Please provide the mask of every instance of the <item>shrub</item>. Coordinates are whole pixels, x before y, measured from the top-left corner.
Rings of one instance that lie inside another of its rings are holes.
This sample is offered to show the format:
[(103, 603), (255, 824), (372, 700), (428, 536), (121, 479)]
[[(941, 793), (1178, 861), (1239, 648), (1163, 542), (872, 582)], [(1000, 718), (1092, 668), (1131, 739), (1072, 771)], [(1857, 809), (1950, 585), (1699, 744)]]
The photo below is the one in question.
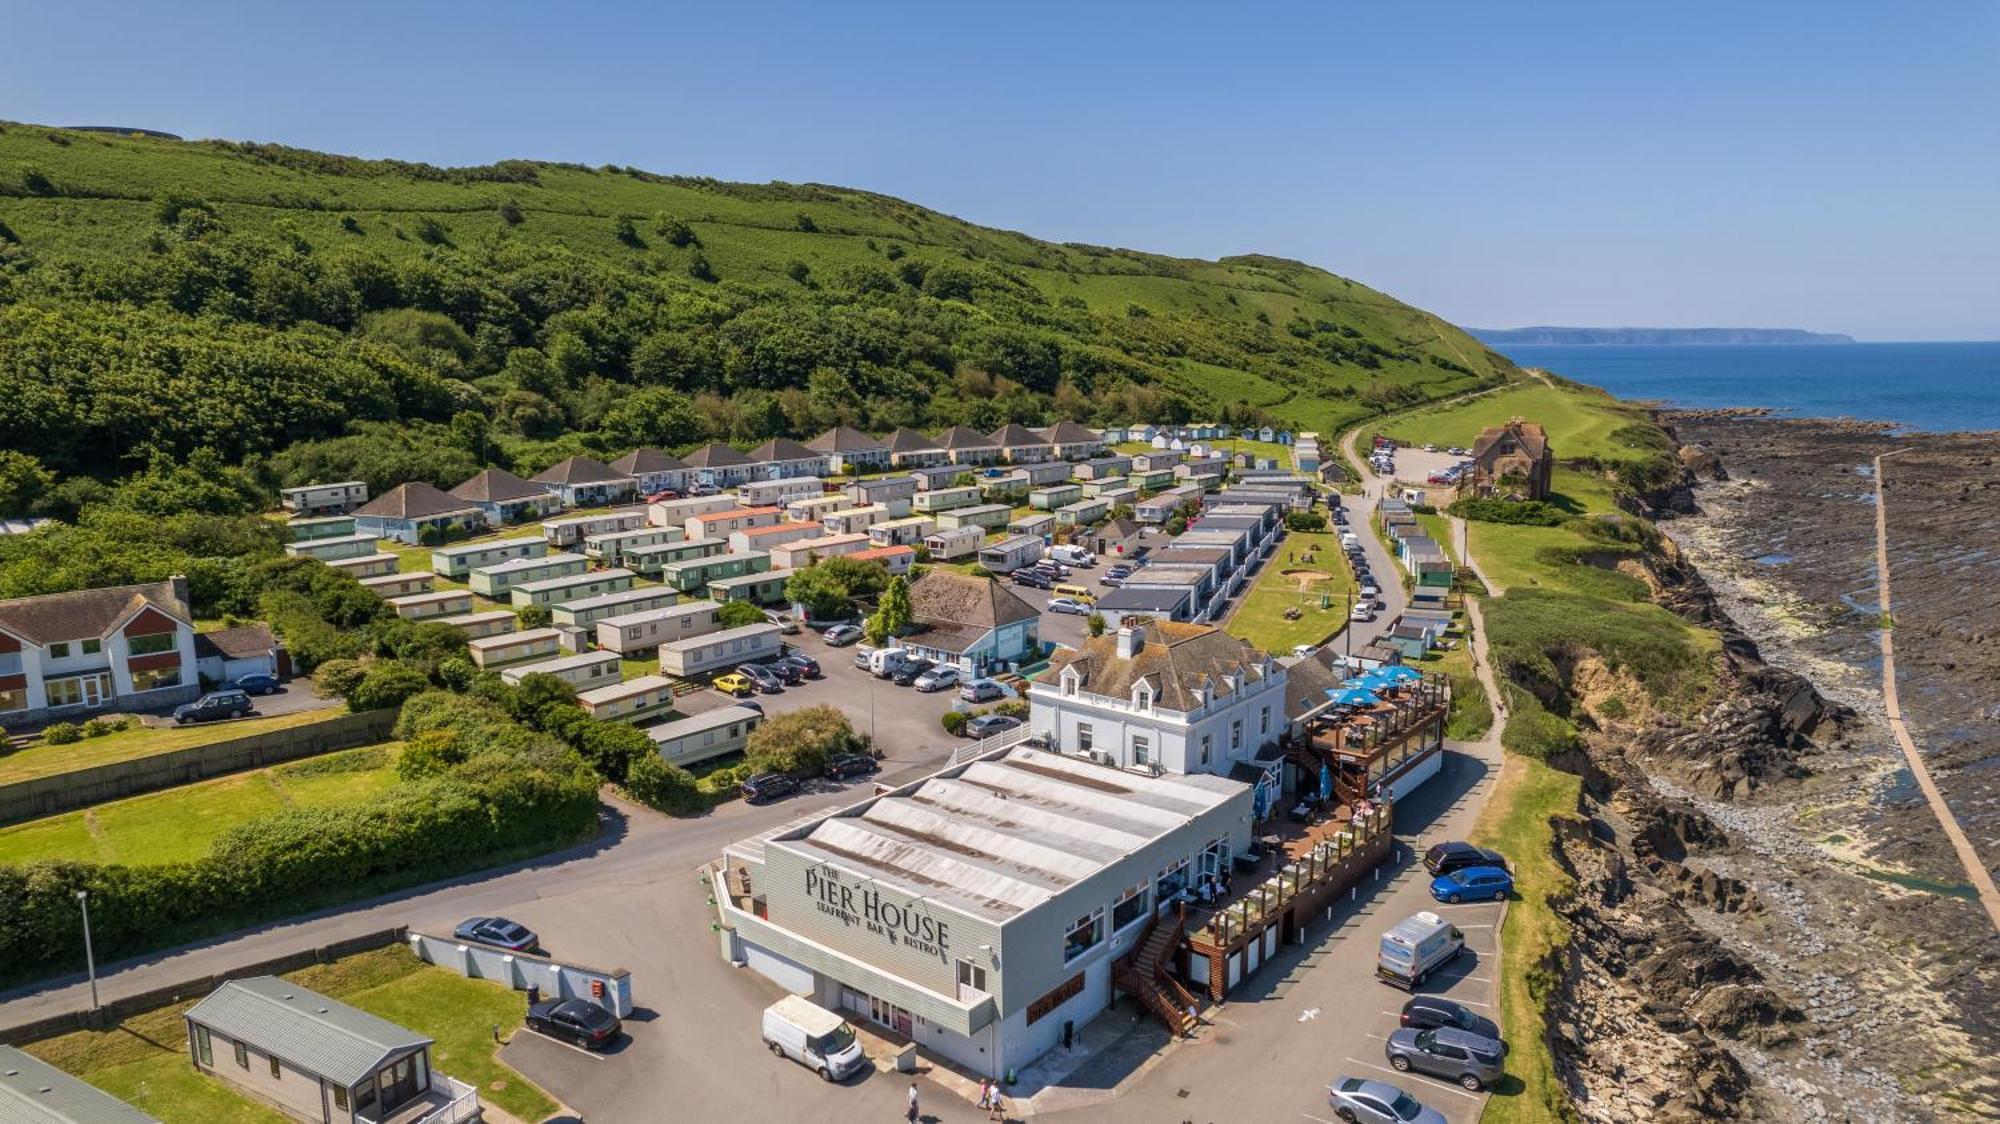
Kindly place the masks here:
[(384, 660), (370, 667), (345, 697), (351, 710), (356, 712), (400, 706), (407, 699), (428, 689), (430, 685), (427, 676), (416, 667), (394, 660)]
[(333, 659), (322, 664), (313, 672), (312, 680), (321, 694), (346, 699), (367, 672), (362, 664), (352, 659)]
[(762, 623), (766, 620), (764, 612), (751, 602), (731, 600), (722, 604), (718, 612), (718, 620), (723, 627), (730, 628)]
[(43, 739), (46, 744), (58, 745), (71, 744), (82, 740), (85, 734), (81, 726), (71, 722), (64, 721), (54, 723), (44, 728)]
[(992, 713), (997, 715), (1026, 720), (1030, 713), (1030, 705), (1026, 700), (1016, 699), (1010, 699), (999, 703), (992, 707)]
[(946, 732), (956, 737), (963, 736), (970, 717), (966, 712), (958, 711), (949, 711), (941, 716), (941, 725)]
[(1107, 629), (1107, 621), (1101, 613), (1092, 612), (1086, 619), (1086, 625), (1089, 635), (1093, 637), (1102, 636)]
[(82, 736), (89, 738), (101, 737), (125, 729), (130, 721), (124, 717), (104, 718), (100, 717), (87, 720), (82, 726)]
[(846, 715), (835, 706), (819, 705), (770, 717), (758, 724), (749, 736), (746, 746), (746, 759), (760, 771), (782, 772), (807, 776), (820, 774), (831, 756), (858, 749), (861, 743)]
[(1569, 517), (1558, 509), (1542, 501), (1526, 501), (1518, 502), (1489, 498), (1465, 498), (1453, 502), (1446, 510), (1451, 514), (1465, 519), (1503, 524), (1550, 527), (1562, 524)]
[(653, 808), (676, 813), (694, 810), (703, 803), (696, 781), (685, 769), (665, 761), (656, 751), (632, 759), (623, 788), (628, 795)]
[(1316, 512), (1293, 511), (1286, 514), (1284, 521), (1288, 530), (1307, 533), (1324, 531), (1327, 526), (1327, 520), (1323, 514)]
[(531, 604), (514, 610), (521, 629), (530, 629), (546, 627), (552, 622), (552, 611), (545, 605)]

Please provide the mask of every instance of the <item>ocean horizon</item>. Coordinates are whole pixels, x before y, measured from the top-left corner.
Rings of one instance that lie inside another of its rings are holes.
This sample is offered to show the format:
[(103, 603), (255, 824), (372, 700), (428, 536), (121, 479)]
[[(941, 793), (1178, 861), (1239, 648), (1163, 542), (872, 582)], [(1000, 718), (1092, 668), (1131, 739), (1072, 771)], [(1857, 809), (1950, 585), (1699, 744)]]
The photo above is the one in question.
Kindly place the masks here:
[(1569, 379), (1598, 386), (1622, 398), (1655, 401), (1682, 408), (1762, 407), (1787, 417), (1838, 417), (1893, 423), (1915, 431), (2000, 431), (2000, 340), (1971, 342), (1658, 346), (1509, 346), (1494, 349), (1522, 366), (1541, 367)]

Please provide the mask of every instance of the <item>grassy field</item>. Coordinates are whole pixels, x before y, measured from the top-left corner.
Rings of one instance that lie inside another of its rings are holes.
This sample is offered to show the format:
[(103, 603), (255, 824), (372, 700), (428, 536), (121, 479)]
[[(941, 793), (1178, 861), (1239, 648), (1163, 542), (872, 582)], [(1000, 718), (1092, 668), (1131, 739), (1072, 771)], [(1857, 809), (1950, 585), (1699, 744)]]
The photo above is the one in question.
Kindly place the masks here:
[(1547, 430), (1558, 461), (1592, 457), (1606, 462), (1631, 458), (1651, 450), (1630, 426), (1645, 424), (1644, 409), (1622, 403), (1598, 391), (1530, 382), (1507, 390), (1457, 403), (1413, 412), (1394, 418), (1382, 428), (1403, 443), (1470, 447), (1482, 429), (1501, 424), (1514, 416), (1542, 424)]
[(67, 859), (138, 865), (194, 860), (206, 854), (214, 840), (231, 828), (285, 808), (347, 804), (373, 796), (395, 782), (394, 746), (366, 747), (101, 804), (91, 808), (0, 828), (0, 864), (22, 864), (45, 859)]
[[(1469, 647), (1461, 637), (1457, 647), (1447, 652), (1433, 654), (1425, 658), (1407, 662), (1421, 671), (1448, 675), (1452, 684), (1452, 705), (1446, 728), (1446, 738), (1461, 741), (1475, 741), (1486, 735), (1492, 725), (1492, 712), (1484, 689), (1474, 673)], [(1463, 628), (1463, 617), (1456, 627)]]
[[(523, 1120), (540, 1120), (558, 1107), (544, 1093), (498, 1060), (490, 1027), (518, 1028), (525, 1013), (525, 995), (424, 964), (405, 948), (393, 946), (288, 974), (287, 979), (434, 1038), (433, 1069), (478, 1087), (482, 1099)], [(289, 1118), (232, 1091), (227, 1085), (196, 1072), (188, 1062), (183, 1014), (192, 1002), (162, 1008), (131, 1019), (108, 1031), (75, 1033), (29, 1045), (31, 1053), (170, 1124), (286, 1124)]]
[[(1344, 625), (1355, 585), (1334, 533), (1289, 533), (1225, 625), (1226, 631), (1268, 652), (1284, 656), (1299, 644), (1318, 644)], [(1302, 586), (1298, 578), (1286, 575), (1286, 570), (1305, 569), (1328, 576)], [(1294, 606), (1304, 611), (1298, 620), (1286, 620), (1284, 614)], [(1321, 609), (1322, 594), (1331, 595), (1331, 607)], [(1299, 561), (1310, 553), (1315, 557), (1310, 565)]]
[(95, 766), (136, 759), (165, 752), (309, 724), (346, 714), (346, 710), (336, 707), (269, 717), (160, 728), (133, 728), (65, 745), (37, 745), (0, 756), (0, 784), (7, 784)]

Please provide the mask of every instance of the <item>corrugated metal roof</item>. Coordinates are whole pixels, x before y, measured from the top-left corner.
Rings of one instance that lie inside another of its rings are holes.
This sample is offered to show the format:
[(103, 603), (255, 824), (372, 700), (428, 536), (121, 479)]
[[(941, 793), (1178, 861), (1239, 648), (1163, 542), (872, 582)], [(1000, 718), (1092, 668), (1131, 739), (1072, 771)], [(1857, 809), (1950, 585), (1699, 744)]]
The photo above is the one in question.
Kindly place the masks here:
[(29, 1054), (12, 1047), (0, 1046), (0, 1124), (161, 1124), (157, 1119)]
[(434, 1040), (273, 975), (228, 981), (188, 1011), (187, 1018), (220, 1034), (275, 1056), (301, 1070), (351, 1087), (369, 1077), (389, 1058), (430, 1045)]

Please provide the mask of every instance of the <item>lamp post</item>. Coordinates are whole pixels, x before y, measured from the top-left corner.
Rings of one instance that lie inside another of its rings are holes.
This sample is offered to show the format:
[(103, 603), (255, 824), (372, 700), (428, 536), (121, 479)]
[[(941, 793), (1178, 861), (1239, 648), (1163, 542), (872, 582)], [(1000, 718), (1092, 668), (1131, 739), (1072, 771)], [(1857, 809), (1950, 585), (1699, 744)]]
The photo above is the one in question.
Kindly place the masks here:
[(75, 892), (81, 908), (87, 967), (91, 992), (91, 1006), (94, 1011), (100, 1007), (94, 960), (94, 951), (92, 947), (88, 906), (88, 891), (80, 889)]

